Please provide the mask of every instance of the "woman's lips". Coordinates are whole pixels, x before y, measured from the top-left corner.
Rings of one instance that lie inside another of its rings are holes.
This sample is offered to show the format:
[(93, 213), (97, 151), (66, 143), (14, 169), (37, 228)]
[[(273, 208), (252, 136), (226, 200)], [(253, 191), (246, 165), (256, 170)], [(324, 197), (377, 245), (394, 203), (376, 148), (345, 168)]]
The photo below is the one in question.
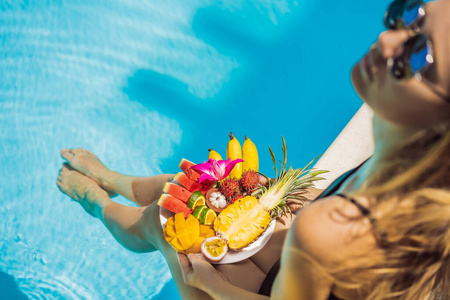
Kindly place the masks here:
[(374, 78), (373, 77), (372, 66), (370, 58), (370, 51), (368, 54), (364, 56), (363, 61), (362, 59), (363, 63), (364, 69), (369, 78), (370, 81), (372, 82)]

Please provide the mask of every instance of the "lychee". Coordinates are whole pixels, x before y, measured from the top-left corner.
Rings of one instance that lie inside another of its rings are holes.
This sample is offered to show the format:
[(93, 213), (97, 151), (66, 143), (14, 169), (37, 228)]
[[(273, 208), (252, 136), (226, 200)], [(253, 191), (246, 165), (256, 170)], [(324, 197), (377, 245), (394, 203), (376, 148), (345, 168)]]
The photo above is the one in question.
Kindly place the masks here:
[(235, 202), (233, 201), (238, 198), (235, 197), (241, 196), (241, 192), (239, 182), (237, 179), (230, 179), (226, 178), (228, 179), (223, 180), (219, 188), (220, 192), (231, 202)]
[(242, 187), (246, 192), (251, 193), (258, 185), (259, 181), (259, 177), (258, 173), (253, 170), (248, 170), (242, 174), (242, 176), (240, 180), (240, 183)]

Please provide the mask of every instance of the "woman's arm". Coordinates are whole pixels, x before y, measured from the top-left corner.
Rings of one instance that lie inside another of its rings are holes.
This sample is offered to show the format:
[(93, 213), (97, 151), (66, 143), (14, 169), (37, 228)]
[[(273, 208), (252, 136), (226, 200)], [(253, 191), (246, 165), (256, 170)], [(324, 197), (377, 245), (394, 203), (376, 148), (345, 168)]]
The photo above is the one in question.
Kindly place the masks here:
[(328, 267), (334, 261), (336, 250), (340, 248), (335, 242), (334, 236), (335, 232), (333, 228), (337, 225), (330, 218), (329, 213), (323, 205), (325, 200), (315, 202), (299, 212), (287, 234), (282, 251), (280, 269), (272, 288), (271, 294), (273, 299), (318, 300), (323, 300), (328, 299), (332, 286), (332, 282), (326, 274), (324, 266)]
[[(305, 249), (300, 249), (286, 243), (281, 262), (280, 270), (273, 285), (271, 293), (273, 299), (312, 300), (327, 300), (330, 294), (332, 285), (328, 278), (323, 274), (320, 265), (313, 263), (299, 252)], [(290, 239), (291, 234), (288, 234), (288, 239)], [(305, 252), (303, 254), (309, 255), (309, 253)]]
[(360, 213), (351, 203), (336, 196), (332, 196), (313, 203), (298, 214), (287, 235), (283, 248), (280, 271), (275, 280), (272, 290), (272, 295), (277, 295), (281, 299), (297, 299), (320, 300), (328, 299), (334, 284), (333, 277), (326, 271), (341, 265), (359, 251), (364, 251), (365, 242), (359, 237), (359, 231), (368, 232), (367, 226), (363, 227), (359, 226), (355, 219), (359, 220)]

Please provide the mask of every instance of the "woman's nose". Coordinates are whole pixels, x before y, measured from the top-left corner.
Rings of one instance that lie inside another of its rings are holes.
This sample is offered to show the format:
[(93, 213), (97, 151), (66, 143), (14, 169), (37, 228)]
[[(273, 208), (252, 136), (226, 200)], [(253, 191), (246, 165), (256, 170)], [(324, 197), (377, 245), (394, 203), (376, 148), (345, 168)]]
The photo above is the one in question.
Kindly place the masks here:
[(381, 33), (378, 38), (377, 42), (384, 58), (387, 59), (393, 56), (402, 52), (403, 44), (410, 36), (412, 34), (407, 30), (388, 30)]

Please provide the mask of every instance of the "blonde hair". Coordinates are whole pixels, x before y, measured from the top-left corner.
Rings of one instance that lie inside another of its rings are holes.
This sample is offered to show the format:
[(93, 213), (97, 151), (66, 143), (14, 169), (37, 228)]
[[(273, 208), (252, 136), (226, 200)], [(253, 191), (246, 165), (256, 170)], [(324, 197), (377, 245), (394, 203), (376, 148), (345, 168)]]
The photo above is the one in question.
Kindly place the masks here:
[(364, 256), (355, 258), (338, 268), (328, 271), (336, 285), (357, 290), (364, 299), (450, 299), (450, 121), (421, 131), (398, 148), (387, 161), (365, 184), (362, 188), (349, 196), (354, 197), (363, 196), (369, 199), (369, 208), (374, 219), (372, 230), (377, 240), (377, 246)]

